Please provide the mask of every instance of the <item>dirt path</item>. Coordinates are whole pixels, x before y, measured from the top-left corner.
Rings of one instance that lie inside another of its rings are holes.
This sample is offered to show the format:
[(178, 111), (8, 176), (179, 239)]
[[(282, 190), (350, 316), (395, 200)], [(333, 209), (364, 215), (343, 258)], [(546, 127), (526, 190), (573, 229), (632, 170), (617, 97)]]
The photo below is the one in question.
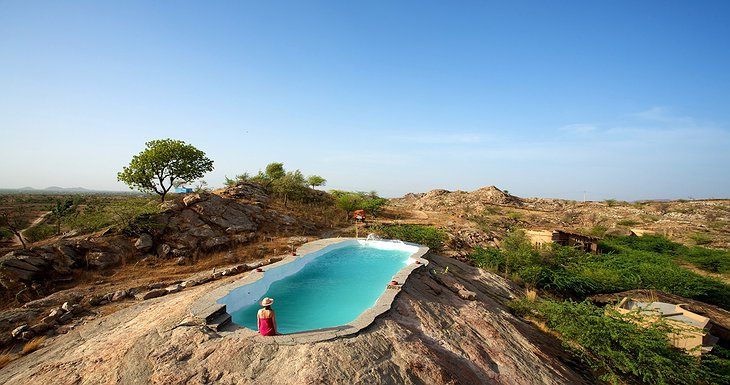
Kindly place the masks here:
[(726, 284), (730, 285), (730, 277), (720, 274), (708, 272), (697, 267), (691, 264), (684, 262), (679, 262), (679, 266), (686, 269), (691, 271), (699, 275), (714, 278), (719, 280)]
[[(51, 210), (47, 212), (43, 213), (32, 222), (29, 226), (24, 229), (20, 231), (21, 237), (25, 238), (24, 233), (29, 230), (43, 222), (46, 218), (47, 216), (51, 214)], [(22, 246), (22, 244), (18, 238), (19, 237), (13, 237), (13, 246)]]

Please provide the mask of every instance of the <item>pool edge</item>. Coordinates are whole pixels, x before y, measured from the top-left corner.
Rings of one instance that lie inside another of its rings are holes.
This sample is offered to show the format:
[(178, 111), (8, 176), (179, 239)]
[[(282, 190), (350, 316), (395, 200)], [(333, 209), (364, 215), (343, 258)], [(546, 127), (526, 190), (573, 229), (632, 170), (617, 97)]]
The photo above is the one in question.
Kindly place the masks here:
[[(257, 342), (290, 345), (325, 341), (356, 334), (373, 323), (377, 317), (391, 309), (394, 300), (409, 276), (416, 269), (428, 265), (429, 261), (423, 257), (430, 251), (428, 247), (414, 243), (402, 242), (419, 248), (409, 257), (417, 261), (407, 265), (397, 272), (392, 278), (398, 284), (389, 284), (372, 307), (368, 308), (354, 320), (347, 324), (335, 327), (269, 337), (260, 336), (257, 332), (238, 325), (229, 331), (222, 331), (222, 333), (252, 338)], [(193, 317), (203, 323), (207, 324), (214, 313), (221, 313), (221, 307), (226, 308), (224, 304), (217, 303), (218, 299), (222, 298), (236, 288), (256, 281), (262, 278), (264, 273), (253, 270), (242, 277), (212, 290), (191, 304), (190, 311)], [(286, 255), (279, 261), (265, 266), (267, 269), (287, 264), (312, 253), (334, 244), (353, 240), (365, 241), (361, 238), (325, 238), (306, 243), (297, 248), (296, 255)]]

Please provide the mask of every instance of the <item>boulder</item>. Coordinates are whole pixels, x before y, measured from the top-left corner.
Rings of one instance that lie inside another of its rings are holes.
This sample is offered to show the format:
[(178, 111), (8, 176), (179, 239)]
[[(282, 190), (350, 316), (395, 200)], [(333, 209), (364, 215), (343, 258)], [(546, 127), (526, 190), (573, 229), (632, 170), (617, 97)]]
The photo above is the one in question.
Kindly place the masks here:
[(29, 327), (28, 324), (24, 324), (12, 330), (11, 334), (13, 338), (18, 338), (23, 332), (27, 331)]
[(39, 335), (49, 329), (54, 325), (52, 324), (46, 323), (42, 321), (41, 322), (30, 327), (30, 331), (32, 331), (35, 335)]
[(162, 287), (168, 286), (168, 284), (164, 282), (157, 282), (148, 285), (147, 288), (150, 289), (150, 290), (164, 288)]
[(23, 340), (29, 340), (35, 336), (35, 334), (30, 330), (28, 330), (21, 333), (20, 338)]
[(103, 296), (97, 295), (91, 295), (93, 296), (89, 297), (88, 303), (92, 306), (96, 306), (100, 305), (103, 300)]
[(183, 203), (178, 200), (170, 200), (164, 202), (160, 204), (160, 207), (162, 211), (178, 211), (182, 210), (185, 206), (184, 207)]
[(190, 206), (202, 200), (200, 194), (196, 193), (194, 194), (190, 194), (186, 195), (183, 199), (183, 204), (186, 206)]
[(119, 290), (115, 292), (114, 292), (111, 298), (111, 302), (116, 302), (121, 300), (127, 297), (128, 294), (126, 290)]
[(191, 208), (201, 216), (208, 219), (208, 221), (224, 229), (229, 228), (235, 228), (239, 231), (253, 231), (258, 227), (251, 219), (248, 213), (250, 206), (244, 203), (231, 200), (227, 200), (219, 196), (213, 195), (207, 200), (199, 203)]
[(48, 268), (48, 262), (42, 258), (29, 251), (15, 251), (7, 254), (0, 259), (0, 273), (11, 281), (31, 281), (41, 276), (43, 271)]
[(162, 244), (158, 246), (157, 251), (157, 255), (161, 258), (166, 258), (171, 251), (172, 249), (170, 245), (166, 244)]
[(63, 309), (59, 308), (55, 308), (51, 310), (47, 318), (52, 319), (57, 319), (62, 315), (65, 313)]
[(160, 297), (165, 295), (168, 293), (166, 289), (154, 289), (144, 293), (141, 297), (141, 299), (144, 300)]
[(212, 249), (218, 247), (223, 246), (229, 243), (230, 241), (229, 237), (223, 236), (217, 236), (219, 237), (214, 237), (209, 239), (204, 242), (203, 247), (207, 249)]
[(167, 292), (167, 294), (170, 294), (178, 292), (182, 290), (183, 288), (181, 285), (177, 284), (178, 285), (174, 285), (166, 287), (165, 289)]
[(54, 317), (49, 316), (42, 318), (40, 322), (49, 325), (53, 325), (57, 323), (58, 317)]
[(105, 252), (92, 252), (87, 255), (88, 264), (99, 269), (104, 269), (119, 263), (120, 259), (119, 255), (115, 253)]
[(73, 317), (73, 313), (69, 312), (67, 313), (65, 313), (58, 318), (58, 322), (61, 324), (64, 324), (71, 320)]
[(143, 232), (137, 240), (134, 245), (136, 249), (140, 251), (145, 252), (149, 251), (153, 246), (153, 239), (151, 235)]

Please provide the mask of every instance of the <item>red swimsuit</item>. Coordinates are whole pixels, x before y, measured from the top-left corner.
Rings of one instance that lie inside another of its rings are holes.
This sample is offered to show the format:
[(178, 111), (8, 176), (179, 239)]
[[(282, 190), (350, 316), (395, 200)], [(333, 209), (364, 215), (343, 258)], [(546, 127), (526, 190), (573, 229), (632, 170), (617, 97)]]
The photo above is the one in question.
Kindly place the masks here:
[(261, 335), (266, 336), (272, 336), (276, 334), (274, 326), (274, 323), (273, 318), (259, 318), (258, 320), (259, 332)]

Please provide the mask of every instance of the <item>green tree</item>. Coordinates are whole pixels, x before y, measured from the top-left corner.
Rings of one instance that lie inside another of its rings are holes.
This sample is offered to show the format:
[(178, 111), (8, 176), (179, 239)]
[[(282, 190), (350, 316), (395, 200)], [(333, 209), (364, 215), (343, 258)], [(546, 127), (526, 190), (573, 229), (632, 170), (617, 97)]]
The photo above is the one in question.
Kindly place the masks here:
[(383, 206), (385, 206), (388, 202), (388, 200), (384, 198), (378, 197), (376, 193), (374, 197), (372, 193), (362, 199), (361, 208), (365, 210), (369, 214), (376, 216), (381, 214)]
[(355, 193), (337, 190), (332, 190), (330, 193), (335, 196), (336, 202), (336, 206), (346, 212), (346, 219), (350, 219), (351, 214), (356, 210), (361, 208), (362, 202), (361, 196)]
[(286, 173), (272, 182), (272, 189), (274, 193), (284, 198), (284, 206), (287, 207), (288, 200), (291, 198), (297, 198), (301, 196), (306, 188), (306, 182), (302, 173), (298, 170)]
[(312, 189), (316, 188), (314, 187), (322, 186), (326, 184), (326, 179), (320, 176), (316, 175), (312, 175), (308, 177), (307, 177), (306, 181), (307, 185), (311, 186)]
[(153, 192), (160, 195), (162, 203), (165, 197), (176, 181), (189, 182), (202, 177), (205, 173), (213, 170), (213, 161), (207, 158), (204, 153), (193, 146), (179, 140), (163, 139), (146, 142), (146, 149), (133, 157), (129, 165), (116, 175), (119, 181), (126, 183), (131, 189), (135, 188), (143, 192)]
[(504, 239), (501, 246), (505, 260), (505, 273), (508, 274), (526, 266), (533, 265), (535, 261), (539, 258), (538, 252), (533, 248), (530, 241), (523, 230), (517, 229), (512, 232), (506, 237)]
[(54, 205), (50, 207), (51, 217), (54, 218), (56, 227), (56, 235), (59, 235), (61, 232), (61, 224), (64, 218), (76, 213), (76, 206), (73, 200), (69, 199), (62, 201), (57, 199)]

